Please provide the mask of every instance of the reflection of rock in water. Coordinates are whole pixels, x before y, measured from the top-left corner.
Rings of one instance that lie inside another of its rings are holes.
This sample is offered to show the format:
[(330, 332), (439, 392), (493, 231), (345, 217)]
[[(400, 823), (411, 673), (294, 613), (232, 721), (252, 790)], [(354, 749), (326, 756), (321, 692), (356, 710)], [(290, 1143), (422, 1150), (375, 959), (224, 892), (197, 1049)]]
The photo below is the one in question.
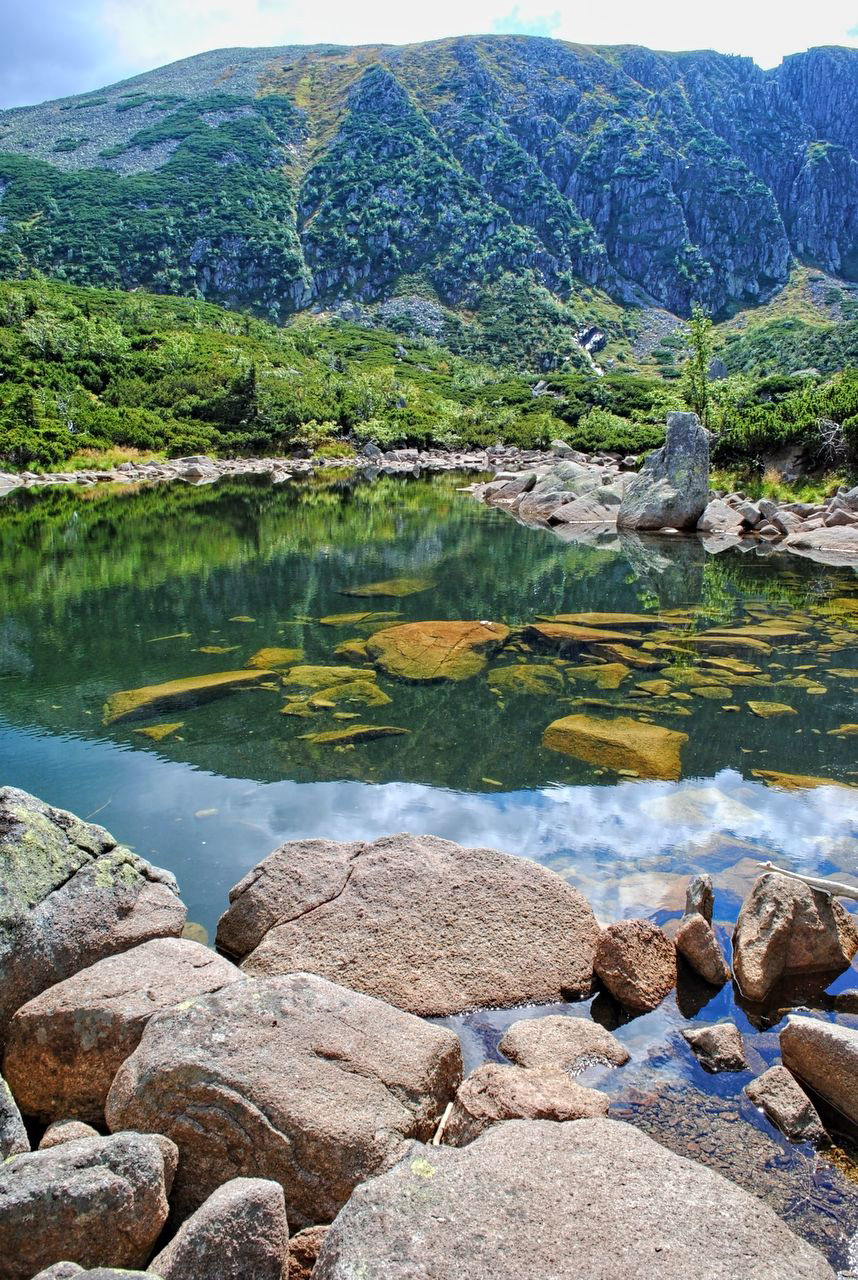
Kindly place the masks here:
[(636, 1088), (612, 1102), (611, 1117), (629, 1121), (671, 1150), (709, 1166), (770, 1205), (800, 1235), (821, 1250), (836, 1268), (848, 1266), (848, 1242), (858, 1229), (858, 1186), (826, 1159), (808, 1147), (793, 1146), (764, 1121), (755, 1124), (757, 1112), (747, 1100), (706, 1094), (686, 1084), (672, 1084), (647, 1090)]
[(14, 620), (8, 619), (0, 623), (0, 675), (10, 675), (27, 676), (32, 672), (34, 663), (28, 652), (33, 646), (33, 638), (29, 630)]
[(691, 536), (642, 536), (629, 530), (620, 530), (622, 550), (636, 575), (658, 599), (661, 608), (670, 608), (688, 604), (701, 599), (703, 586), (703, 572), (706, 559), (705, 549), (698, 538)]

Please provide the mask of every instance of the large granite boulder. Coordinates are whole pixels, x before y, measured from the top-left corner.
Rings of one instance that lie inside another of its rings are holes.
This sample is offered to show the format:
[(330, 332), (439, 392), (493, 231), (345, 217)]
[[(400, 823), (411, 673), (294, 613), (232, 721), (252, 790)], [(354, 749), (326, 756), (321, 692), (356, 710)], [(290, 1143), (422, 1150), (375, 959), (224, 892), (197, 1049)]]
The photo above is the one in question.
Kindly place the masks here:
[(627, 481), (617, 519), (618, 527), (645, 530), (656, 530), (661, 528), (694, 529), (708, 505), (709, 489), (709, 436), (696, 414), (673, 412), (668, 415), (665, 445), (649, 455), (639, 473)]
[(557, 1066), (526, 1068), (485, 1062), (465, 1079), (459, 1089), (442, 1137), (450, 1146), (465, 1146), (494, 1124), (513, 1119), (540, 1119), (561, 1122), (608, 1114), (609, 1097), (600, 1091), (580, 1085), (573, 1080), (567, 1071)]
[(127, 1132), (70, 1142), (51, 1149), (17, 1156), (0, 1165), (0, 1280), (26, 1280), (55, 1263), (70, 1259), (85, 1267), (143, 1268), (168, 1217), (168, 1197), (179, 1157), (174, 1143), (158, 1135)]
[(17, 1105), (7, 1082), (0, 1075), (0, 1162), (13, 1155), (21, 1154), (30, 1150), (29, 1140)]
[(657, 925), (646, 919), (626, 919), (610, 925), (600, 932), (594, 964), (595, 974), (614, 999), (624, 1008), (636, 1014), (654, 1010), (676, 985), (677, 975), (676, 951), (672, 943)]
[(124, 951), (154, 937), (179, 936), (187, 916), (174, 879), (168, 872), (155, 868), (116, 842), (103, 828), (86, 823), (69, 813), (51, 807), (23, 791), (8, 787), (0, 789), (0, 1043), (9, 1019), (18, 1008), (51, 985), (109, 955)]
[(733, 936), (733, 967), (736, 980), (744, 996), (751, 1001), (763, 1001), (780, 979), (818, 973), (833, 975), (847, 968), (858, 949), (858, 929), (849, 913), (835, 899), (796, 880), (774, 873), (766, 873), (757, 879), (742, 905)]
[(197, 1208), (218, 1186), (238, 1176), (272, 1179), (283, 1186), (292, 1226), (314, 1225), (331, 1220), (359, 1182), (397, 1161), (408, 1138), (430, 1138), (447, 1101), (452, 1099), (462, 1075), (461, 1049), (455, 1033), (313, 975), (296, 972), (285, 977), (237, 983), (154, 1016), (148, 1023), (137, 1048), (118, 1071), (107, 1100), (106, 1115), (110, 1128), (167, 1133), (177, 1144), (181, 1157), (172, 1204), (180, 1219)]
[(181, 938), (159, 938), (98, 962), (51, 987), (18, 1009), (9, 1026), (3, 1067), (22, 1111), (46, 1123), (69, 1116), (96, 1124), (103, 1123), (105, 1099), (117, 1070), (138, 1044), (146, 1023), (154, 1014), (190, 998), (245, 979), (237, 967), (200, 943)]
[(481, 1006), (509, 1006), (526, 1002), (542, 1003), (590, 993), (597, 924), (586, 899), (556, 874), (530, 860), (483, 848), (467, 848), (435, 837), (398, 834), (365, 844), (313, 840), (284, 843), (230, 891), (230, 907), (218, 924), (217, 939), (220, 948), (244, 960), (241, 968), (256, 977), (304, 970), (379, 997), (415, 1014), (441, 1016)]
[(287, 1280), (289, 1272), (289, 1237), (283, 1189), (278, 1183), (265, 1179), (237, 1178), (220, 1186), (180, 1228), (176, 1235), (149, 1264), (150, 1270), (163, 1280)]
[(569, 1280), (687, 1280), (691, 1277), (727, 1280), (834, 1280), (834, 1273), (820, 1253), (793, 1234), (771, 1209), (710, 1169), (674, 1154), (630, 1125), (607, 1119), (589, 1119), (560, 1124), (542, 1121), (512, 1121), (495, 1127), (464, 1148), (412, 1146), (403, 1160), (390, 1172), (359, 1186), (326, 1235), (312, 1280), (353, 1280), (358, 1276), (382, 1276), (387, 1280), (462, 1280), (521, 1280), (522, 1276)]
[(854, 1124), (858, 1124), (858, 1029), (811, 1017), (792, 1014), (778, 1037), (784, 1066)]

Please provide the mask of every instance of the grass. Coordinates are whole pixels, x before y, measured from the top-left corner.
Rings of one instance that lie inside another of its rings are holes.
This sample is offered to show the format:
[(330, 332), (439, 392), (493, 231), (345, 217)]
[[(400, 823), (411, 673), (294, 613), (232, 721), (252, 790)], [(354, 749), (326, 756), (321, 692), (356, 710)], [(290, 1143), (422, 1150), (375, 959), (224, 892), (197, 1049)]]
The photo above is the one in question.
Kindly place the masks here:
[(746, 468), (726, 468), (713, 470), (710, 477), (711, 488), (728, 492), (742, 492), (752, 501), (767, 498), (780, 503), (795, 502), (820, 503), (835, 494), (840, 487), (853, 485), (856, 480), (840, 472), (823, 474), (817, 477), (805, 477), (796, 485), (786, 484), (775, 470), (769, 468), (762, 475)]
[(78, 451), (65, 461), (48, 466), (44, 470), (53, 473), (65, 473), (77, 471), (102, 470), (112, 470), (125, 462), (145, 463), (150, 462), (163, 462), (166, 458), (166, 453), (162, 451), (143, 450), (132, 447), (106, 449), (86, 448)]

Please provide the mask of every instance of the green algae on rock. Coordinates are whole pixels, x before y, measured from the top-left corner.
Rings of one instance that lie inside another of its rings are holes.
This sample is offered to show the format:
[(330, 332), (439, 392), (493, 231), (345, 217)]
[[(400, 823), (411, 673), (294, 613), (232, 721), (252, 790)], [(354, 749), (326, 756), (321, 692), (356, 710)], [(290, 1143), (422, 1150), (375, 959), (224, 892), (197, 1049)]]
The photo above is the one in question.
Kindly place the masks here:
[(855, 789), (855, 784), (848, 783), (834, 779), (820, 776), (796, 774), (774, 770), (753, 769), (753, 776), (773, 786), (786, 790), (794, 790), (813, 789), (825, 786), (831, 786), (849, 789)]
[(282, 686), (310, 690), (327, 689), (336, 684), (357, 681), (375, 681), (375, 672), (370, 668), (358, 668), (346, 666), (298, 665), (288, 670), (281, 678)]
[(493, 669), (486, 674), (490, 686), (493, 690), (513, 695), (521, 694), (546, 695), (561, 690), (564, 685), (563, 673), (557, 668), (547, 664), (533, 663), (519, 663)]
[(272, 672), (264, 670), (240, 670), (183, 678), (155, 685), (117, 692), (109, 696), (104, 706), (103, 723), (110, 724), (129, 718), (139, 713), (170, 707), (193, 706), (227, 694), (240, 688), (257, 685)]
[(304, 655), (302, 648), (266, 647), (259, 650), (249, 658), (245, 665), (249, 668), (261, 669), (270, 672), (274, 670), (293, 666), (296, 663), (300, 662)]
[(183, 722), (171, 722), (134, 729), (134, 733), (148, 738), (154, 741), (159, 742), (172, 735), (185, 726)]
[(374, 679), (374, 672), (370, 672), (367, 677), (359, 680), (338, 682), (311, 695), (307, 700), (307, 706), (313, 710), (326, 706), (337, 706), (342, 703), (352, 703), (374, 707), (388, 705), (393, 701), (378, 685)]
[(605, 719), (583, 715), (570, 715), (548, 725), (543, 735), (543, 745), (552, 750), (571, 755), (590, 764), (615, 770), (629, 770), (644, 778), (677, 781), (681, 773), (680, 749), (688, 740), (688, 734), (625, 717)]
[(569, 678), (576, 682), (583, 682), (592, 684), (601, 689), (616, 690), (627, 678), (631, 674), (629, 666), (618, 662), (607, 662), (602, 664), (588, 664), (571, 667), (566, 670)]
[(301, 736), (301, 740), (305, 740), (315, 745), (346, 745), (359, 743), (383, 737), (408, 735), (410, 730), (401, 727), (370, 725), (353, 725), (346, 728), (312, 733)]
[(427, 621), (409, 623), (379, 631), (367, 642), (367, 651), (381, 669), (391, 675), (410, 681), (430, 681), (439, 680), (462, 681), (475, 676), (485, 668), (488, 659), (501, 649), (510, 635), (510, 629), (502, 624), (485, 621)]
[(337, 627), (338, 626), (353, 625), (386, 621), (391, 621), (402, 615), (397, 611), (358, 611), (324, 616), (319, 619), (320, 625)]
[(557, 653), (576, 652), (581, 648), (597, 642), (610, 642), (627, 643), (636, 638), (630, 633), (564, 623), (547, 623), (537, 622), (527, 626), (524, 631), (524, 639), (539, 648), (546, 649)]
[(777, 702), (770, 702), (751, 700), (747, 703), (750, 710), (757, 716), (761, 718), (769, 718), (782, 715), (796, 715), (797, 713), (795, 709), (789, 705)]
[(359, 661), (369, 661), (366, 638), (357, 637), (343, 641), (334, 648), (334, 655), (352, 662)]
[(434, 584), (431, 580), (418, 578), (402, 577), (349, 588), (341, 589), (340, 594), (352, 597), (367, 598), (382, 597), (401, 598), (420, 593), (430, 589)]

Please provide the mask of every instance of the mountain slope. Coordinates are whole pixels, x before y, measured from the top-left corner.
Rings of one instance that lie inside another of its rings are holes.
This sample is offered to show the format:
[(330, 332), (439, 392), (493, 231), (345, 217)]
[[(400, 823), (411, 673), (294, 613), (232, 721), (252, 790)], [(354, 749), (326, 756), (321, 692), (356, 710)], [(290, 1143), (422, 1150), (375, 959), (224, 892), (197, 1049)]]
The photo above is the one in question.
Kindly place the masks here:
[(722, 315), (768, 298), (787, 282), (793, 259), (851, 279), (858, 276), (858, 50), (818, 49), (794, 56), (769, 73), (745, 59), (710, 53), (663, 54), (635, 47), (589, 48), (540, 38), (494, 36), (454, 39), (407, 47), (299, 47), (215, 50), (95, 93), (0, 114), (0, 273), (14, 277), (33, 267), (72, 282), (190, 294), (281, 320), (298, 310), (417, 294), (482, 324), (500, 309), (510, 324), (528, 326), (536, 312), (552, 317), (540, 339), (543, 363), (570, 355), (574, 328), (611, 318), (622, 327), (615, 304), (656, 306), (684, 315), (696, 299)]

